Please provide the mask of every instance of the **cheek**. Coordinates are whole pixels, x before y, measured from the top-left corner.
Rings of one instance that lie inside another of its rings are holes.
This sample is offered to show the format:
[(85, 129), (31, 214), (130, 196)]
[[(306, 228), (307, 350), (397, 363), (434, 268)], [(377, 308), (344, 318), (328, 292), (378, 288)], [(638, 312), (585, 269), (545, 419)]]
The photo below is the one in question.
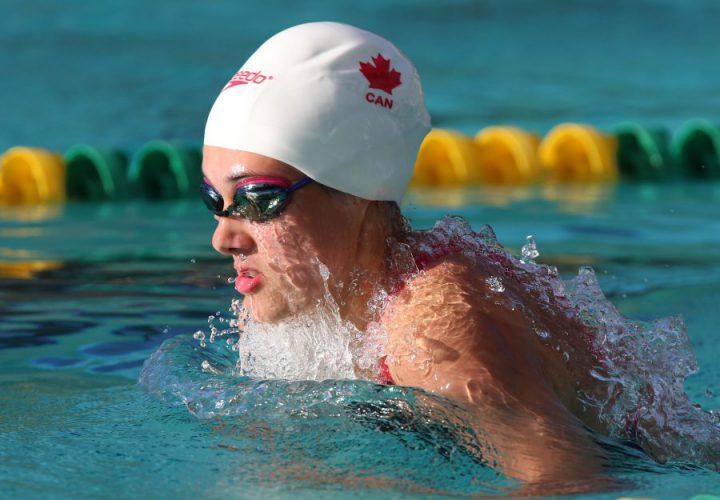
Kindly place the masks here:
[(300, 225), (305, 228), (305, 246), (312, 249), (313, 254), (324, 264), (328, 267), (331, 273), (339, 273), (338, 279), (342, 279), (342, 274), (347, 271), (356, 252), (357, 242), (357, 222), (352, 216), (347, 207), (334, 203), (327, 203), (322, 206), (315, 206), (313, 211), (307, 211), (300, 215)]
[[(283, 287), (285, 292), (298, 291), (303, 293), (322, 291), (323, 283), (318, 262), (322, 260), (317, 248), (312, 240), (291, 221), (287, 221), (282, 224), (266, 227), (262, 235), (258, 234), (257, 238), (259, 251), (265, 256), (265, 261), (274, 278), (279, 282), (279, 286)], [(318, 293), (312, 293), (312, 298), (318, 297)]]

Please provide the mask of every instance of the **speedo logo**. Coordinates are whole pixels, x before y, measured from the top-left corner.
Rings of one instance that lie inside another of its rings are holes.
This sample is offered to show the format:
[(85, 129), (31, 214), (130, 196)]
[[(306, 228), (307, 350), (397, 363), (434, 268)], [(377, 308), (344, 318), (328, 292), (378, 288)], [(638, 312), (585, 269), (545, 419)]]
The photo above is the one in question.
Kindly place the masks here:
[(255, 84), (261, 84), (268, 80), (272, 80), (273, 76), (269, 75), (265, 75), (260, 71), (239, 70), (229, 81), (222, 90), (223, 90), (239, 85), (244, 85), (252, 83)]

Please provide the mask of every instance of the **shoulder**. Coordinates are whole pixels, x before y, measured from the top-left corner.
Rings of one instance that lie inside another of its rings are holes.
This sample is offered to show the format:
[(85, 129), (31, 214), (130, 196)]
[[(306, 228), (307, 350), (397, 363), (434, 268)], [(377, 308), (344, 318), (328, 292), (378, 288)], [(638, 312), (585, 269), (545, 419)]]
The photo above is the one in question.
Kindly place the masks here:
[(518, 386), (518, 381), (536, 379), (537, 373), (531, 343), (524, 341), (525, 319), (515, 306), (512, 295), (493, 290), (493, 280), (474, 261), (459, 254), (445, 257), (414, 276), (400, 293), (391, 300), (384, 315), (383, 323), (388, 334), (387, 363), (393, 379), (399, 384), (419, 387), (460, 399), (474, 399), (471, 393), (485, 393)]
[(486, 284), (469, 263), (460, 256), (448, 256), (419, 272), (408, 281), (402, 291), (392, 298), (384, 314), (383, 323), (388, 333), (388, 365), (394, 380), (399, 384), (416, 386), (435, 391), (446, 379), (445, 372), (466, 373), (468, 366), (468, 352), (478, 353), (484, 337), (493, 336), (496, 330), (485, 328), (482, 310)]
[[(401, 291), (389, 301), (385, 317), (387, 328), (395, 330), (404, 327), (412, 326), (416, 329), (420, 326), (458, 317), (466, 318), (470, 309), (480, 305), (480, 296), (483, 292), (485, 282), (468, 260), (459, 255), (451, 255), (424, 268), (407, 281)], [(430, 336), (434, 332), (424, 332)]]
[[(384, 316), (384, 323), (390, 333), (397, 335), (399, 331), (410, 329), (427, 337), (444, 337), (466, 333), (477, 319), (475, 313), (486, 307), (484, 303), (490, 291), (488, 282), (482, 271), (461, 255), (450, 255), (424, 268), (408, 280), (402, 290), (390, 300)], [(441, 329), (433, 328), (443, 324), (447, 327)]]

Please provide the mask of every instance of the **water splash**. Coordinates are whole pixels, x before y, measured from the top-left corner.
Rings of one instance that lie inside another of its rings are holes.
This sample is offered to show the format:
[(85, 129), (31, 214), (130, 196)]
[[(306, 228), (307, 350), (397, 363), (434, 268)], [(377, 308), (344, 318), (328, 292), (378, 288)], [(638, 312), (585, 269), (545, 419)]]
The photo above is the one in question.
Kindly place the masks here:
[[(244, 458), (266, 468), (274, 483), (302, 483), (315, 478), (314, 472), (322, 469), (325, 480), (332, 478), (332, 484), (347, 484), (355, 488), (377, 488), (377, 483), (396, 490), (433, 492), (445, 494), (501, 494), (518, 485), (492, 469), (492, 452), (484, 436), (472, 433), (468, 414), (451, 402), (416, 389), (380, 385), (360, 380), (310, 380), (258, 379), (242, 376), (237, 369), (237, 354), (220, 342), (202, 347), (189, 336), (181, 335), (165, 342), (145, 363), (139, 382), (144, 389), (169, 405), (185, 407), (193, 415), (209, 422), (222, 439), (223, 449), (244, 450)], [(296, 478), (291, 471), (303, 472), (303, 465), (310, 463), (308, 472)], [(258, 426), (262, 427), (262, 435), (258, 437)]]
[(686, 462), (716, 469), (720, 468), (720, 415), (705, 411), (690, 402), (683, 388), (685, 378), (698, 370), (684, 323), (677, 317), (664, 318), (648, 323), (624, 318), (603, 294), (591, 268), (583, 266), (575, 279), (563, 281), (555, 267), (535, 263), (533, 259), (539, 255), (532, 236), (523, 248), (521, 258), (515, 257), (499, 244), (491, 227), (485, 226), (476, 234), (464, 219), (446, 216), (414, 245), (419, 251), (416, 260), (429, 263), (451, 253), (458, 253), (474, 259), (474, 265), (485, 273), (493, 283), (503, 283), (506, 291), (510, 286), (515, 293), (505, 293), (511, 302), (507, 307), (520, 309), (535, 333), (534, 337), (544, 348), (554, 351), (566, 366), (568, 380), (577, 380), (576, 396), (589, 416), (593, 415), (610, 436), (634, 441), (659, 462)]
[(501, 279), (492, 275), (491, 277), (487, 278), (486, 282), (491, 290), (497, 293), (501, 293), (505, 291), (505, 288)]
[[(470, 258), (492, 280), (485, 283), (496, 293), (502, 293), (508, 307), (520, 309), (530, 325), (528, 341), (535, 341), (566, 370), (563, 377), (576, 383), (574, 396), (587, 416), (593, 417), (609, 435), (638, 443), (658, 461), (687, 462), (717, 469), (720, 462), (720, 416), (692, 405), (683, 391), (684, 378), (698, 370), (687, 336), (686, 327), (679, 318), (667, 318), (648, 323), (623, 318), (602, 293), (591, 268), (581, 268), (576, 278), (564, 282), (555, 267), (536, 263), (537, 251), (534, 240), (529, 238), (519, 259), (503, 248), (488, 225), (475, 233), (462, 218), (446, 217), (427, 232), (413, 234), (391, 249), (394, 267), (410, 273), (449, 254), (458, 253)], [(220, 415), (235, 415), (270, 407), (314, 413), (316, 404), (327, 403), (333, 408), (371, 387), (385, 394), (398, 388), (381, 388), (355, 379), (372, 372), (383, 349), (384, 331), (371, 325), (371, 347), (364, 347), (360, 332), (340, 318), (338, 307), (327, 290), (328, 269), (318, 268), (326, 284), (325, 296), (314, 311), (279, 325), (258, 325), (248, 319), (237, 301), (231, 308), (231, 314), (241, 316), (225, 321), (215, 313), (209, 335), (168, 340), (145, 364), (140, 384), (164, 399), (181, 403), (202, 419)], [(381, 308), (386, 302), (387, 292), (379, 292), (374, 307)], [(336, 379), (315, 385), (323, 379)], [(223, 336), (226, 342), (214, 342)]]
[(371, 328), (368, 332), (361, 332), (351, 323), (341, 318), (340, 308), (329, 291), (329, 271), (325, 265), (317, 263), (319, 272), (324, 284), (323, 298), (313, 308), (279, 323), (271, 324), (253, 322), (247, 315), (236, 344), (239, 352), (238, 371), (241, 375), (255, 378), (301, 380), (350, 379), (362, 378), (373, 379), (377, 376), (378, 359), (382, 356), (385, 338), (380, 330)]

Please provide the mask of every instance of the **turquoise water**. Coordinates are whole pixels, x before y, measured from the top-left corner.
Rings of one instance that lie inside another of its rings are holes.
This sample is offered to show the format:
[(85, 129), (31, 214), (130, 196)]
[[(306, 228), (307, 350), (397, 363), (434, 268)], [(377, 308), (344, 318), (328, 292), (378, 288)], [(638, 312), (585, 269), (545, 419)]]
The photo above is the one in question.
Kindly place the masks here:
[[(214, 254), (209, 244), (213, 221), (198, 201), (170, 203), (78, 204), (37, 209), (0, 207), (0, 496), (14, 498), (180, 497), (420, 497), (434, 493), (499, 493), (513, 485), (482, 462), (473, 441), (448, 422), (449, 415), (416, 403), (417, 393), (360, 382), (297, 383), (229, 381), (232, 352), (217, 346), (200, 351), (191, 335), (219, 311), (225, 316), (235, 292), (226, 280), (233, 272), (230, 263)], [(607, 127), (629, 119), (676, 128), (689, 117), (719, 118), (720, 57), (715, 38), (720, 5), (711, 0), (669, 1), (469, 1), (265, 2), (262, 7), (227, 1), (41, 1), (8, 3), (0, 20), (0, 63), (6, 68), (0, 81), (0, 150), (22, 143), (61, 150), (78, 143), (132, 149), (154, 137), (200, 143), (206, 113), (220, 87), (261, 40), (284, 27), (309, 20), (345, 20), (393, 39), (418, 64), (434, 125), (472, 132), (486, 125), (510, 123), (541, 132), (566, 119)], [(623, 314), (645, 320), (678, 313), (684, 318), (700, 370), (684, 384), (691, 400), (708, 409), (720, 409), (719, 337), (720, 309), (720, 185), (682, 185), (413, 192), (403, 208), (417, 227), (427, 228), (448, 212), (465, 216), (475, 228), (492, 223), (500, 241), (518, 253), (528, 234), (536, 236), (541, 261), (555, 265), (569, 278), (584, 264), (593, 265), (604, 291)], [(631, 496), (680, 499), (699, 493), (720, 493), (720, 476), (711, 471), (653, 464), (633, 449), (614, 443), (611, 476), (629, 481), (615, 491), (579, 495), (586, 500)], [(194, 401), (179, 402), (175, 394), (148, 393), (136, 384), (144, 361), (167, 339), (176, 346), (158, 374), (168, 387), (174, 379)], [(245, 395), (231, 416), (211, 416), (220, 389)], [(21, 278), (19, 262), (44, 261), (51, 269)], [(201, 371), (204, 359), (225, 370), (215, 374)]]
[[(208, 243), (213, 221), (197, 202), (155, 203), (134, 202), (120, 205), (70, 204), (36, 221), (21, 220), (25, 210), (5, 208), (0, 212), (3, 262), (59, 259), (63, 267), (36, 274), (32, 279), (0, 277), (0, 427), (0, 481), (5, 497), (73, 497), (130, 496), (169, 497), (349, 497), (424, 496), (429, 492), (498, 494), (514, 485), (478, 460), (473, 441), (448, 422), (448, 415), (463, 416), (445, 404), (443, 412), (423, 406), (413, 391), (361, 382), (259, 382), (235, 380), (228, 374), (237, 354), (219, 345), (201, 350), (190, 335), (219, 311), (227, 318), (230, 299), (237, 296), (226, 278), (232, 274), (231, 263), (213, 253)], [(720, 370), (717, 365), (720, 286), (720, 186), (686, 185), (673, 187), (625, 186), (615, 189), (414, 191), (404, 208), (416, 226), (427, 227), (447, 212), (465, 215), (476, 229), (483, 223), (492, 223), (500, 240), (517, 252), (528, 234), (536, 236), (541, 262), (556, 264), (565, 276), (574, 275), (580, 263), (593, 264), (605, 292), (624, 314), (643, 320), (679, 313), (687, 323), (700, 370), (685, 383), (692, 401), (712, 410), (720, 407), (714, 392), (720, 385)], [(675, 498), (720, 491), (720, 476), (715, 472), (654, 464), (632, 448), (615, 448), (610, 475), (630, 482), (616, 491), (579, 495), (585, 499), (610, 499), (624, 495)], [(175, 336), (156, 375), (164, 390), (145, 382), (152, 396), (136, 384), (142, 362), (164, 341)], [(243, 395), (226, 417), (214, 405), (225, 395)], [(209, 360), (219, 373), (202, 372), (203, 360)], [(182, 404), (171, 391), (190, 397)], [(449, 198), (461, 202), (457, 207), (447, 206)]]
[(298, 6), (295, 2), (270, 0), (258, 6), (232, 0), (197, 1), (183, 0), (110, 0), (101, 2), (37, 0), (32, 2), (9, 0), (0, 19), (0, 64), (4, 69), (0, 85), (0, 150), (22, 143), (63, 150), (77, 143), (132, 149), (154, 137), (200, 142), (207, 113), (219, 90), (260, 42), (281, 29), (301, 22), (324, 20), (347, 22), (375, 31), (394, 41), (418, 66), (434, 125), (473, 133), (482, 126), (511, 123), (541, 132), (562, 121), (582, 121), (606, 128), (628, 119), (676, 128), (688, 118), (701, 117), (718, 120), (720, 112), (716, 91), (720, 86), (720, 55), (715, 34), (720, 5), (713, 0), (585, 0), (578, 2), (567, 0), (487, 0), (307, 1)]

